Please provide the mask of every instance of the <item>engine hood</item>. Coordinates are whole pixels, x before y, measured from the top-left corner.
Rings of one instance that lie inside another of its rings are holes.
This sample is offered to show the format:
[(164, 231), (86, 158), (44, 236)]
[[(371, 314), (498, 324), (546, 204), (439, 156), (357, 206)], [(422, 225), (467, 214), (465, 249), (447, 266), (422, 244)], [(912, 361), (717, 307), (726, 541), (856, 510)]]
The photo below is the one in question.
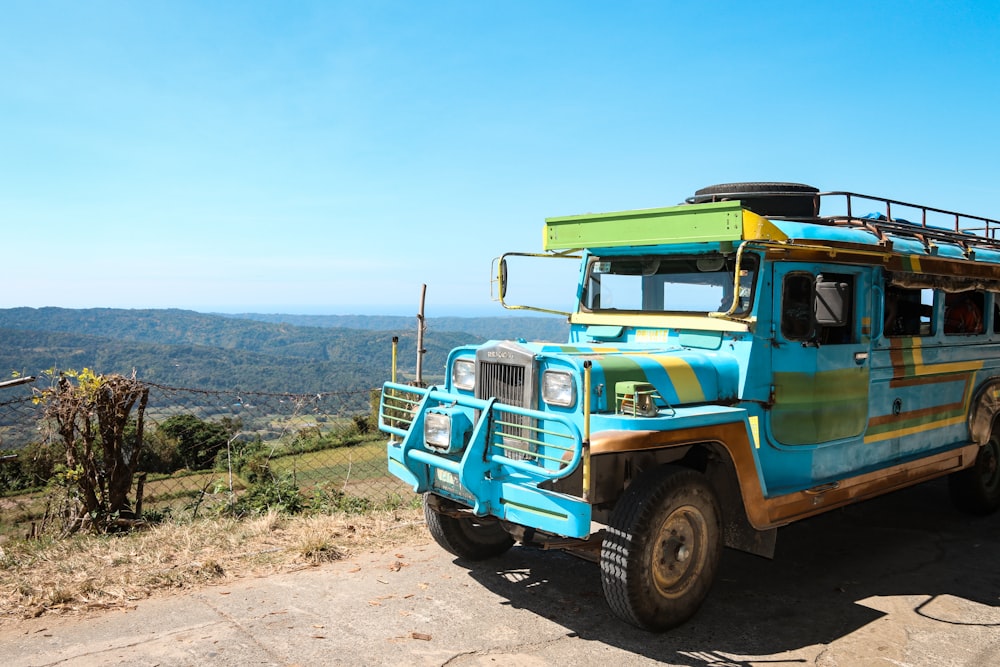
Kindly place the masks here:
[(592, 366), (591, 377), (592, 386), (597, 397), (599, 410), (614, 409), (615, 384), (625, 381), (646, 382), (654, 386), (658, 394), (671, 406), (704, 403), (728, 403), (737, 400), (739, 391), (739, 364), (734, 356), (725, 352), (696, 350), (680, 347), (646, 348), (641, 349), (600, 346), (559, 346), (558, 351), (551, 349), (541, 351), (542, 356), (552, 355), (567, 358), (582, 371), (584, 361), (590, 361)]

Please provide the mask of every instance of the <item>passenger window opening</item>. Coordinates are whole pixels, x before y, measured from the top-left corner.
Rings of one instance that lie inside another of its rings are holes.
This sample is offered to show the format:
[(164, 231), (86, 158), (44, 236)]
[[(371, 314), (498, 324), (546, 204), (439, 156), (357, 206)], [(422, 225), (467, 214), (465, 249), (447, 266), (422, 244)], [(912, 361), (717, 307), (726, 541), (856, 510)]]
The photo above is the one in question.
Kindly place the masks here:
[(781, 329), (783, 337), (789, 340), (809, 340), (813, 338), (815, 330), (813, 311), (813, 292), (814, 278), (812, 274), (803, 272), (794, 272), (786, 275), (782, 284)]
[(983, 333), (985, 329), (984, 322), (984, 310), (985, 296), (983, 292), (973, 290), (945, 294), (944, 331), (945, 335), (973, 335)]
[(934, 292), (930, 289), (907, 289), (894, 286), (889, 286), (885, 292), (883, 332), (887, 336), (893, 337), (904, 336), (929, 336), (934, 333), (933, 318), (933, 306)]

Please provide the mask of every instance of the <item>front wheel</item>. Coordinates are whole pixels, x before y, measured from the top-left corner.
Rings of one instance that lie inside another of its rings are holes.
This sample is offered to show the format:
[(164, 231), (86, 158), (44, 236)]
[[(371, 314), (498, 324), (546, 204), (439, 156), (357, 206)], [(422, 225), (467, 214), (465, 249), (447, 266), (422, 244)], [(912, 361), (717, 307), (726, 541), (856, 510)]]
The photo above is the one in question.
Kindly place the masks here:
[(503, 554), (513, 546), (514, 541), (499, 522), (494, 520), (481, 520), (476, 517), (456, 517), (441, 512), (429, 502), (429, 494), (425, 494), (423, 500), (424, 514), (429, 531), (436, 542), (447, 551), (458, 557), (473, 561), (484, 560)]
[(953, 502), (957, 508), (967, 513), (980, 516), (991, 514), (1000, 508), (1000, 422), (994, 424), (989, 440), (980, 448), (975, 462), (973, 466), (949, 476), (949, 489)]
[(642, 475), (631, 484), (613, 511), (601, 553), (602, 584), (609, 606), (622, 619), (643, 629), (661, 631), (679, 625), (695, 614), (711, 587), (721, 555), (721, 515), (716, 494), (703, 475), (693, 470), (672, 466), (667, 466)]

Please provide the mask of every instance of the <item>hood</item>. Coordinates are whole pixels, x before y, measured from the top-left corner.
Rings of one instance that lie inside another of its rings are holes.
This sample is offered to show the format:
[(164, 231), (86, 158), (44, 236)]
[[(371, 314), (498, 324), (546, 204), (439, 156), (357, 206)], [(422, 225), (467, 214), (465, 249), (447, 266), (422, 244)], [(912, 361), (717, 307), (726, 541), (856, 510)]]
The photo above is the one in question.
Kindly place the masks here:
[(739, 364), (734, 356), (725, 352), (694, 350), (679, 347), (638, 349), (601, 346), (559, 346), (558, 354), (572, 359), (582, 372), (583, 362), (588, 360), (592, 362), (591, 383), (600, 404), (594, 407), (600, 410), (614, 409), (614, 396), (617, 383), (627, 381), (645, 382), (653, 385), (659, 395), (671, 406), (675, 407), (686, 404), (733, 402), (739, 397)]

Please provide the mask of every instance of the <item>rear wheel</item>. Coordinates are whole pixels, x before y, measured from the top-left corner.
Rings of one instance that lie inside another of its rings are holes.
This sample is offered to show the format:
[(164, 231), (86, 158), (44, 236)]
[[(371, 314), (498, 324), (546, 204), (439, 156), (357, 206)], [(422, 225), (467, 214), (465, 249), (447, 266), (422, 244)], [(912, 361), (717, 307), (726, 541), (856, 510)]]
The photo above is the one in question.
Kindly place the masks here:
[(621, 619), (644, 629), (660, 631), (679, 625), (695, 614), (711, 587), (721, 554), (721, 515), (716, 494), (703, 475), (693, 470), (672, 466), (667, 466), (641, 476), (630, 485), (614, 509), (601, 552), (602, 584), (609, 606)]
[(955, 506), (966, 513), (982, 516), (991, 514), (1000, 508), (1000, 422), (994, 422), (989, 440), (980, 448), (975, 462), (973, 466), (949, 476), (949, 490)]
[(437, 543), (447, 551), (458, 557), (475, 561), (488, 559), (499, 555), (509, 550), (515, 542), (498, 521), (481, 519), (472, 516), (466, 517), (458, 517), (443, 513), (428, 501), (430, 494), (425, 494), (423, 502), (426, 522), (430, 533)]

